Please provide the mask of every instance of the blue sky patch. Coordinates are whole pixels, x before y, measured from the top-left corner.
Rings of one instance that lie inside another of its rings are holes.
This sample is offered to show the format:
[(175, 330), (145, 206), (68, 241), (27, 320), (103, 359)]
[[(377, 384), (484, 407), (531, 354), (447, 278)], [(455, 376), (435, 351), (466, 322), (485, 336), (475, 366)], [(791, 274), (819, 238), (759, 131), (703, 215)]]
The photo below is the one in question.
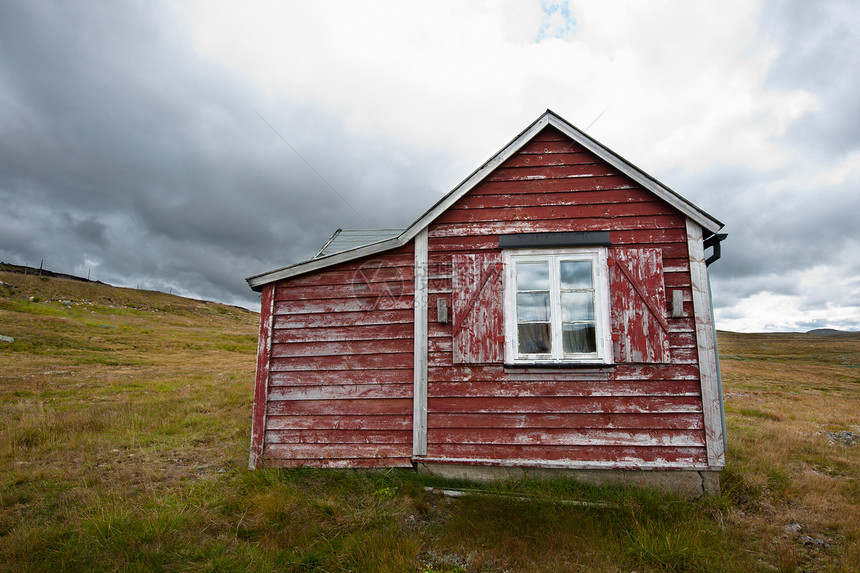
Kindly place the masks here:
[(567, 2), (563, 1), (547, 0), (541, 0), (540, 3), (543, 14), (543, 21), (535, 39), (537, 43), (550, 38), (570, 39), (574, 35), (576, 24), (576, 18), (571, 12)]

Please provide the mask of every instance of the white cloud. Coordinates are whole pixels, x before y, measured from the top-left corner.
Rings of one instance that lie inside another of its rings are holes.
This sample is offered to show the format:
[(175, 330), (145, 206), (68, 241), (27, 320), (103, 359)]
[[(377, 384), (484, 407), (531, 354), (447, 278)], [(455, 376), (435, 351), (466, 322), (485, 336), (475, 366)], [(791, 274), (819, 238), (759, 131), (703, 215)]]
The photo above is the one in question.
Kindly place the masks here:
[[(834, 265), (821, 264), (787, 273), (779, 279), (796, 284), (795, 294), (782, 294), (765, 289), (736, 301), (732, 306), (718, 307), (715, 312), (715, 319), (719, 329), (741, 332), (768, 331), (803, 331), (815, 328), (832, 328), (846, 330), (860, 330), (860, 282), (857, 278), (857, 258), (860, 254), (860, 243), (856, 242), (849, 246), (848, 254), (855, 255), (848, 260)], [(789, 252), (781, 256), (792, 256)]]
[[(432, 147), (449, 149), (474, 163), (484, 158), (549, 106), (583, 128), (609, 106), (593, 132), (606, 143), (656, 171), (680, 162), (692, 170), (716, 162), (730, 162), (760, 169), (771, 168), (790, 159), (773, 141), (791, 121), (816, 105), (814, 96), (802, 91), (764, 91), (762, 85), (777, 48), (757, 40), (758, 4), (744, 1), (721, 3), (719, 10), (709, 3), (640, 3), (589, 1), (565, 3), (539, 3), (438, 3), (417, 5), (394, 2), (353, 3), (191, 2), (186, 11), (197, 50), (243, 75), (270, 93), (311, 102), (336, 110), (350, 128), (365, 133), (380, 133)], [(541, 35), (566, 37), (524, 43)]]
[(719, 329), (737, 332), (770, 332), (805, 331), (817, 328), (832, 328), (840, 330), (858, 330), (860, 326), (860, 307), (856, 306), (850, 307), (838, 306), (838, 302), (830, 303), (821, 308), (803, 309), (804, 298), (800, 296), (782, 295), (769, 292), (761, 292), (744, 300), (734, 307), (721, 309), (716, 312), (716, 322)]

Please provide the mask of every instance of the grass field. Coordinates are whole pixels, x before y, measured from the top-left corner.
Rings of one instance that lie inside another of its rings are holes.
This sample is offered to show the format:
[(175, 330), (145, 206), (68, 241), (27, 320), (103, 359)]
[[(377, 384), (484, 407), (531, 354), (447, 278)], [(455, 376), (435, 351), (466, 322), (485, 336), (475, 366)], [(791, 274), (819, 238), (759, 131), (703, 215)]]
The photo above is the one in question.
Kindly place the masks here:
[[(860, 338), (790, 334), (754, 335), (720, 333), (729, 441), (728, 463), (720, 496), (691, 503), (643, 491), (590, 487), (563, 480), (547, 482), (520, 481), (484, 486), (425, 478), (408, 471), (379, 471), (247, 470), (257, 315), (242, 309), (151, 292), (0, 272), (0, 334), (15, 341), (0, 340), (0, 571), (436, 571), (857, 571), (860, 560), (860, 446), (846, 432), (860, 433)], [(429, 486), (481, 488), (491, 494), (452, 499), (427, 490)], [(565, 499), (605, 503), (585, 505), (567, 504)]]

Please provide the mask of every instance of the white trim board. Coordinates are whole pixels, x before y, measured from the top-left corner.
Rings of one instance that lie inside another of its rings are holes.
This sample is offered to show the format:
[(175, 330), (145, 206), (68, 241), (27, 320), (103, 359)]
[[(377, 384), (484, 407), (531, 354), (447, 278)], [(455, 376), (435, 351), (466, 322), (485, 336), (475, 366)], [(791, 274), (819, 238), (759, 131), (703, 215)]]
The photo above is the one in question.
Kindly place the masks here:
[(413, 402), (413, 456), (427, 455), (427, 411), (428, 389), (428, 288), (429, 284), (428, 275), (428, 232), (425, 227), (415, 238), (414, 267), (414, 362), (413, 381), (414, 385)]
[(686, 225), (690, 263), (690, 270), (698, 356), (708, 464), (713, 468), (722, 468), (725, 464), (725, 456), (722, 423), (722, 403), (720, 399), (720, 383), (717, 372), (717, 349), (713, 323), (709, 283), (703, 248), (702, 228), (696, 223), (687, 218)]

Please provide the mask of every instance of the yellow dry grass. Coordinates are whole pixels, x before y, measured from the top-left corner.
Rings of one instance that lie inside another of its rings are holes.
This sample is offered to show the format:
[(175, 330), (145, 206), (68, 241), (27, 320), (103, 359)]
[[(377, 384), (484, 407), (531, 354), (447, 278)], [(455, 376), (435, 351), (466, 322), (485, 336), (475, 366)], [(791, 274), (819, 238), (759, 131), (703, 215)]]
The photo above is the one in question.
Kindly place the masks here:
[[(157, 293), (0, 272), (0, 334), (15, 340), (0, 343), (0, 571), (226, 570), (415, 571), (857, 571), (860, 551), (860, 444), (834, 441), (835, 432), (860, 432), (860, 338), (789, 334), (757, 335), (719, 333), (726, 400), (729, 450), (721, 497), (692, 504), (642, 492), (591, 488), (565, 481), (500, 483), (497, 490), (530, 495), (536, 502), (487, 497), (447, 500), (424, 490), (424, 485), (450, 485), (403, 471), (362, 473), (303, 470), (246, 471), (258, 315), (241, 309)], [(613, 500), (614, 508), (563, 506), (557, 499)]]
[(830, 436), (842, 431), (860, 434), (860, 335), (827, 336), (800, 334), (749, 334), (719, 333), (729, 444), (728, 488), (734, 488), (738, 496), (738, 510), (731, 515), (734, 524), (753, 533), (757, 541), (752, 550), (760, 552), (762, 561), (785, 569), (857, 571), (860, 560), (860, 442), (845, 443)]

